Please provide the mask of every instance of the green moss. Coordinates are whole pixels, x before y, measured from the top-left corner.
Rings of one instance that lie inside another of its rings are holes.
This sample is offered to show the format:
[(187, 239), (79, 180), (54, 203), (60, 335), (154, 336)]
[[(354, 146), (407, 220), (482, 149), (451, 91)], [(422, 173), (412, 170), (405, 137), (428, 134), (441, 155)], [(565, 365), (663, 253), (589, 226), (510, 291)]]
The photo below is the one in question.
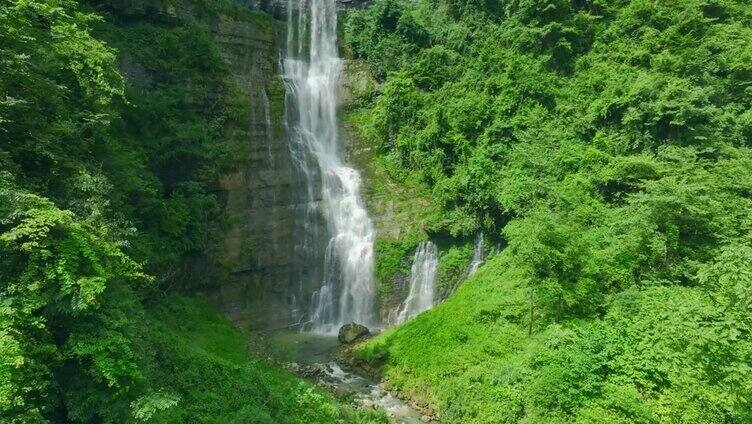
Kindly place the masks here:
[(267, 96), (269, 100), (270, 112), (275, 137), (279, 138), (284, 137), (284, 124), (283, 120), (285, 113), (285, 89), (284, 82), (280, 76), (269, 80), (266, 87)]
[(440, 293), (447, 294), (466, 278), (470, 262), (472, 261), (473, 247), (472, 243), (463, 243), (456, 245), (451, 245), (445, 250), (440, 252), (437, 274), (437, 287)]
[(240, 164), (247, 162), (250, 155), (250, 145), (248, 142), (248, 127), (250, 123), (248, 111), (251, 107), (250, 100), (240, 82), (236, 80), (230, 79), (227, 81), (228, 87), (226, 98), (226, 111), (229, 121), (234, 123), (234, 125), (228, 125), (226, 129), (227, 133), (227, 146), (230, 157)]
[(256, 10), (252, 10), (233, 4), (234, 10), (237, 13), (230, 15), (238, 19), (252, 22), (264, 30), (272, 30), (276, 24), (273, 18), (264, 12)]
[(403, 259), (407, 257), (408, 255), (424, 238), (416, 235), (405, 239), (397, 240), (380, 239), (376, 241), (375, 249), (377, 258), (376, 265), (376, 276), (380, 279), (386, 279), (398, 272), (409, 272), (409, 266), (405, 266)]
[(377, 238), (375, 245), (375, 273), (378, 283), (378, 291), (381, 298), (383, 299), (392, 293), (394, 288), (394, 280), (397, 275), (409, 275), (410, 271), (410, 255), (415, 248), (421, 241), (425, 240), (425, 236), (421, 234), (413, 234), (404, 238), (395, 240), (395, 239), (381, 237)]
[(264, 30), (271, 30), (275, 24), (273, 18), (262, 11), (249, 9), (232, 0), (163, 0), (167, 5), (162, 9), (170, 9), (184, 13), (190, 10), (190, 16), (202, 19), (212, 19), (222, 15), (227, 17), (236, 21), (250, 21)]

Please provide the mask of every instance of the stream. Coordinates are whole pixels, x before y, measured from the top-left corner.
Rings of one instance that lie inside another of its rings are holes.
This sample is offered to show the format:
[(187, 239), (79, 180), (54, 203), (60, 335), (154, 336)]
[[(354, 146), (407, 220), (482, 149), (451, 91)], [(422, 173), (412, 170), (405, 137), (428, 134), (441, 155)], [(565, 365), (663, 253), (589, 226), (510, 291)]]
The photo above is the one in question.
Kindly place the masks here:
[[(422, 414), (402, 400), (382, 388), (379, 382), (365, 376), (344, 370), (334, 358), (333, 351), (340, 344), (336, 336), (290, 331), (283, 331), (269, 334), (268, 339), (271, 343), (271, 349), (276, 357), (287, 362), (287, 368), (292, 371), (313, 379), (321, 386), (329, 390), (339, 397), (345, 396), (353, 398), (355, 403), (365, 408), (377, 408), (385, 410), (391, 424), (420, 424), (426, 422), (422, 420)], [(305, 370), (316, 370), (312, 373)]]

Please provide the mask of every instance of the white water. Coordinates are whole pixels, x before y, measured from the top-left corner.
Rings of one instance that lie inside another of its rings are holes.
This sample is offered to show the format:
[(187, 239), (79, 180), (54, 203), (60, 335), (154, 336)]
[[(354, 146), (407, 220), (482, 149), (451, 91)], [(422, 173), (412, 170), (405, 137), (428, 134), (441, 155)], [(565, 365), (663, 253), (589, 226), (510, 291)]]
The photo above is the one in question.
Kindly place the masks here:
[(353, 400), (363, 408), (370, 408), (377, 407), (385, 411), (391, 423), (408, 424), (422, 424), (421, 414), (406, 404), (406, 403), (385, 390), (379, 385), (365, 378), (343, 370), (336, 362), (330, 362), (323, 367), (324, 371), (323, 385), (332, 385), (332, 388), (341, 393), (349, 393), (353, 396)]
[[(285, 81), (290, 98), (297, 106), (297, 114), (292, 125), (291, 140), (301, 154), (295, 155), (297, 164), (307, 178), (309, 216), (323, 214), (328, 234), (323, 276), (320, 289), (313, 295), (310, 318), (312, 332), (335, 333), (342, 324), (353, 322), (368, 325), (375, 324), (374, 303), (373, 254), (374, 228), (360, 200), (361, 179), (357, 171), (345, 165), (338, 133), (337, 110), (338, 82), (342, 65), (337, 50), (337, 20), (335, 0), (288, 0), (288, 41), (286, 55), (283, 64)], [(316, 220), (312, 218), (306, 221), (305, 231), (310, 234), (316, 231)], [(321, 208), (317, 205), (320, 198)]]
[(274, 159), (272, 151), (273, 139), (273, 130), (271, 120), (271, 116), (269, 100), (266, 90), (262, 88), (261, 94), (264, 111), (264, 116), (266, 136), (267, 150), (269, 163), (273, 165), (274, 163)]
[(337, 336), (295, 332), (283, 331), (271, 334), (272, 345), (277, 347), (276, 352), (284, 352), (283, 360), (287, 363), (287, 368), (293, 372), (308, 371), (307, 377), (312, 377), (321, 385), (336, 393), (339, 398), (352, 398), (354, 403), (366, 409), (378, 408), (384, 410), (389, 418), (389, 422), (393, 424), (422, 424), (422, 414), (402, 400), (392, 394), (383, 386), (379, 382), (343, 369), (335, 360), (333, 351), (340, 345)]
[(436, 292), (436, 276), (438, 264), (438, 254), (436, 246), (430, 241), (425, 241), (417, 247), (411, 269), (410, 284), (410, 290), (407, 298), (393, 314), (390, 320), (394, 324), (399, 324), (433, 307), (435, 303)]
[(484, 262), (485, 261), (484, 240), (484, 236), (482, 232), (477, 234), (475, 239), (473, 253), (473, 257), (468, 270), (468, 277), (473, 276)]

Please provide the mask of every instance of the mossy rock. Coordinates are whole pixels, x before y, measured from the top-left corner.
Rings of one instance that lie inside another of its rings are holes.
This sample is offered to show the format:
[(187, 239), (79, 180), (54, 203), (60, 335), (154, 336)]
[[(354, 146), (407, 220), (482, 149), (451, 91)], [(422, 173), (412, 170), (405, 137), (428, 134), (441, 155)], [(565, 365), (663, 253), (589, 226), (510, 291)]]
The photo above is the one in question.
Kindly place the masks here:
[(351, 323), (345, 325), (341, 327), (338, 333), (338, 339), (340, 343), (347, 344), (351, 344), (366, 337), (370, 336), (370, 330), (366, 327), (360, 324), (355, 323)]

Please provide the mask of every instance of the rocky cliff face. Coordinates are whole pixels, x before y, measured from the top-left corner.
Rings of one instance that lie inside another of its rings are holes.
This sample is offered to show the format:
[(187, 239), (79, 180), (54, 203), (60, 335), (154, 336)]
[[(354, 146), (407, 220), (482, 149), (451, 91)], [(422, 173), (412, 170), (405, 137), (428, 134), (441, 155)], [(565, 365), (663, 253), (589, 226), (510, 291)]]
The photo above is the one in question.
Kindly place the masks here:
[(232, 171), (219, 181), (225, 198), (229, 220), (220, 250), (219, 260), (225, 271), (220, 283), (207, 295), (225, 315), (242, 326), (254, 328), (273, 328), (287, 325), (292, 320), (288, 287), (292, 284), (295, 199), (293, 193), (297, 190), (290, 152), (285, 137), (283, 118), (284, 114), (284, 86), (279, 69), (279, 34), (283, 32), (283, 24), (259, 12), (252, 15), (253, 19), (221, 17), (211, 26), (217, 41), (230, 64), (242, 94), (250, 105), (247, 146), (234, 146)]
[[(217, 277), (217, 283), (203, 293), (225, 314), (240, 326), (257, 329), (273, 329), (285, 327), (297, 322), (305, 315), (312, 293), (322, 278), (322, 269), (314, 264), (323, 264), (326, 245), (319, 239), (301, 241), (305, 235), (302, 226), (307, 205), (301, 203), (306, 189), (305, 178), (295, 166), (286, 134), (285, 121), (285, 88), (280, 69), (280, 54), (286, 37), (285, 24), (271, 16), (282, 18), (286, 16), (287, 1), (254, 1), (238, 1), (243, 5), (265, 10), (233, 17), (219, 16), (211, 25), (215, 38), (229, 63), (248, 109), (248, 139), (244, 146), (233, 146), (232, 171), (222, 177), (220, 183), (229, 220), (220, 237), (223, 241), (217, 255), (222, 271)], [(343, 75), (340, 107), (346, 107), (364, 90), (370, 89), (363, 78), (346, 71)], [(362, 1), (341, 2), (341, 7), (358, 5)]]

